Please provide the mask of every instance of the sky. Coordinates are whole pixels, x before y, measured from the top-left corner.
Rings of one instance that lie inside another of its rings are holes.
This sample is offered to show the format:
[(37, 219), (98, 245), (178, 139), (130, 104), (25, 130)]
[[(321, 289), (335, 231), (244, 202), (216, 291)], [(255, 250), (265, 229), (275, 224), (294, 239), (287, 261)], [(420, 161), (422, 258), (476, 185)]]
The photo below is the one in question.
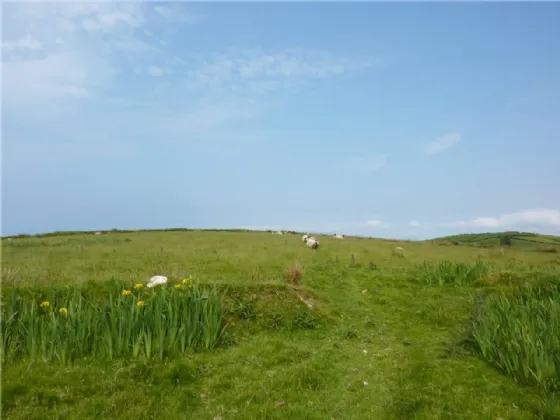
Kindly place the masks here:
[(276, 229), (421, 240), (455, 233), (515, 230), (560, 234), (560, 3), (281, 2), (105, 3), (2, 3), (2, 235), (72, 230), (167, 228), (171, 227)]

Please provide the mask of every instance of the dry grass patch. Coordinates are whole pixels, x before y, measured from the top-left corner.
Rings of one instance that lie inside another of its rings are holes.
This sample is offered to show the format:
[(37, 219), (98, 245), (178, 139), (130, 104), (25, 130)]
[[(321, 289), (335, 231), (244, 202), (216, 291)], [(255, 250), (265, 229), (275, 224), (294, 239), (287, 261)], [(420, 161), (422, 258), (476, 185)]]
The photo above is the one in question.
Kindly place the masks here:
[(284, 275), (287, 282), (292, 285), (299, 285), (303, 276), (304, 272), (302, 267), (301, 267), (299, 263), (295, 263), (297, 264), (290, 266), (286, 268), (285, 273)]

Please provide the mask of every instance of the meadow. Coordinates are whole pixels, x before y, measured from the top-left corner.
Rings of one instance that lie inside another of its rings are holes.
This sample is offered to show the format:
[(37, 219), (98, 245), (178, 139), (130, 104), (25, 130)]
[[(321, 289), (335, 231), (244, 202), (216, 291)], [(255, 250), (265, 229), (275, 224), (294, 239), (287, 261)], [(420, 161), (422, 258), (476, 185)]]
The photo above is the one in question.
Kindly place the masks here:
[[(316, 251), (305, 247), (299, 234), (277, 235), (268, 232), (186, 231), (111, 232), (2, 239), (2, 284), (1, 301), (2, 417), (8, 419), (68, 418), (295, 419), (560, 419), (560, 254), (544, 248), (454, 245), (448, 241), (404, 242), (374, 239), (316, 236), (322, 245)], [(148, 290), (145, 284), (152, 275), (168, 275), (169, 284)]]

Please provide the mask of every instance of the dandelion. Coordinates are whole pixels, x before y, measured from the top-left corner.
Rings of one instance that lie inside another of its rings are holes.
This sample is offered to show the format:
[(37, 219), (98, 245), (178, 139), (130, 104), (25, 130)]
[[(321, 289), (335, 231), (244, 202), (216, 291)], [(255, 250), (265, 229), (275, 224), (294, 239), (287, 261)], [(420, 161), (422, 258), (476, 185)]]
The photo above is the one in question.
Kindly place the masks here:
[(190, 288), (192, 288), (192, 279), (189, 275), (189, 277), (187, 277), (182, 280), (182, 284)]
[(67, 315), (68, 311), (67, 308), (63, 307), (59, 309), (59, 312), (64, 315)]
[(125, 290), (127, 289), (123, 290), (122, 295), (122, 296), (126, 296), (131, 295), (131, 291), (129, 290)]
[(50, 308), (50, 303), (47, 301), (43, 301), (40, 305), (41, 308), (46, 309)]
[(177, 289), (181, 289), (182, 287), (182, 285), (181, 284), (177, 284), (173, 286)]
[(139, 301), (136, 303), (137, 307), (143, 307), (144, 305), (144, 301)]
[(144, 285), (141, 283), (136, 283), (134, 287), (134, 289), (138, 290), (139, 289), (143, 288)]

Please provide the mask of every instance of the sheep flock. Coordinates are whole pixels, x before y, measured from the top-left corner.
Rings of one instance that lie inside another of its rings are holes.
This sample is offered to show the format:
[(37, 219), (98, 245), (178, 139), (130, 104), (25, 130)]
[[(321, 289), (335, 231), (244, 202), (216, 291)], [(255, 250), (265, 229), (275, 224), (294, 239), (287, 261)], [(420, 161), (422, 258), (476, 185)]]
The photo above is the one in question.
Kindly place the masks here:
[[(317, 249), (319, 246), (319, 241), (314, 237), (308, 234), (304, 234), (306, 235), (303, 235), (302, 240), (306, 245), (308, 247), (312, 249)], [(344, 239), (344, 236), (340, 234), (334, 234), (331, 236), (335, 239)], [(278, 235), (283, 235), (291, 232), (275, 231), (274, 231), (270, 233), (272, 233)]]

